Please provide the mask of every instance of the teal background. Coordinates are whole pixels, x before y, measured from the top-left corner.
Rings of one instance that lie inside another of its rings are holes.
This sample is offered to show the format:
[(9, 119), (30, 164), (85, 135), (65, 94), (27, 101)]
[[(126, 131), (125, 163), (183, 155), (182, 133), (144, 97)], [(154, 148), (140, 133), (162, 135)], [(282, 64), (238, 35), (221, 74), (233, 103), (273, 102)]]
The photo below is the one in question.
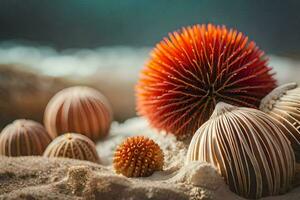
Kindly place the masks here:
[(251, 0), (218, 0), (119, 0), (50, 0), (46, 1), (38, 0), (0, 0), (0, 41), (14, 41), (33, 44), (49, 45), (57, 49), (76, 48), (93, 48), (101, 46), (123, 45), (136, 46), (152, 46), (169, 32), (178, 29), (182, 26), (210, 22), (218, 24), (224, 24), (244, 32), (263, 49), (271, 53), (296, 57), (300, 57), (300, 1), (294, 0)]

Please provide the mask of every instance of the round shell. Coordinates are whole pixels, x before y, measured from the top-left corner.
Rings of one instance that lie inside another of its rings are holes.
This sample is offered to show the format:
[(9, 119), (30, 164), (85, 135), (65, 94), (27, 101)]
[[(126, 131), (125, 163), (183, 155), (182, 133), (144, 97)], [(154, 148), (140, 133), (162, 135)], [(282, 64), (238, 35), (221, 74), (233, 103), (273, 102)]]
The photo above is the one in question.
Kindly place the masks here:
[(281, 127), (283, 131), (287, 137), (290, 141), (295, 153), (297, 161), (300, 161), (300, 89), (296, 83), (289, 83), (276, 88), (265, 97), (261, 102), (260, 109), (280, 122)]
[(96, 141), (101, 138), (106, 136), (109, 132), (110, 126), (112, 119), (112, 112), (107, 100), (103, 95), (96, 90), (89, 87), (78, 86), (74, 87), (68, 88), (59, 92), (51, 99), (46, 108), (44, 116), (44, 123), (46, 128), (50, 134), (52, 138), (54, 138), (62, 134), (69, 132), (74, 132), (83, 134), (90, 138), (91, 140)]
[(25, 156), (38, 155), (42, 155), (47, 146), (51, 141), (51, 139), (44, 127), (40, 124), (36, 122), (31, 120), (19, 119), (8, 125), (4, 128), (0, 134), (0, 155), (11, 156)]
[(89, 161), (97, 163), (100, 163), (100, 160), (96, 150), (95, 144), (90, 139), (83, 135), (74, 133), (67, 133), (65, 134), (60, 136), (54, 139), (49, 145), (45, 151), (44, 154), (45, 157), (61, 157), (74, 159), (83, 160)]
[(199, 128), (193, 137), (188, 150), (187, 157), (187, 163), (195, 160), (204, 161), (212, 164), (225, 179), (231, 190), (244, 197), (249, 198), (259, 198), (265, 196), (281, 194), (285, 192), (290, 188), (295, 172), (295, 160), (292, 148), (288, 140), (284, 135), (273, 119), (261, 111), (250, 108), (240, 107), (240, 108), (223, 103), (218, 103), (210, 119)]
[(121, 174), (128, 177), (144, 177), (152, 175), (154, 171), (162, 170), (164, 162), (164, 156), (162, 151), (159, 145), (152, 140), (143, 136), (137, 136), (135, 137), (131, 137), (126, 139), (116, 150), (114, 156), (113, 163), (116, 173)]
[(169, 38), (164, 38), (153, 50), (149, 61), (141, 72), (140, 78), (136, 87), (137, 105), (137, 110), (139, 114), (146, 117), (152, 126), (160, 130), (175, 134), (177, 138), (182, 139), (194, 133), (211, 115), (217, 102), (223, 101), (234, 105), (247, 107), (258, 108), (261, 99), (276, 87), (276, 82), (267, 64), (267, 59), (259, 48), (242, 33), (224, 26), (216, 26), (210, 24), (206, 25), (195, 25), (191, 27), (184, 28), (180, 31), (169, 34)]

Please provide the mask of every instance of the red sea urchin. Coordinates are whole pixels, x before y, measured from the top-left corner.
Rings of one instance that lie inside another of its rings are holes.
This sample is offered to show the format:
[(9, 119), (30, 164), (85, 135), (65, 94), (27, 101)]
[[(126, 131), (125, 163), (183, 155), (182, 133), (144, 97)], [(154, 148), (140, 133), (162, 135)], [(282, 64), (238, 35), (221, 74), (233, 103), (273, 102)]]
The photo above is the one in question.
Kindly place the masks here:
[(232, 29), (228, 29), (224, 26), (216, 26), (209, 24), (207, 25), (195, 25), (191, 27), (183, 28), (181, 32), (175, 32), (157, 44), (152, 52), (150, 60), (142, 71), (141, 75), (136, 87), (137, 105), (137, 110), (139, 114), (147, 117), (153, 127), (172, 133), (181, 138), (191, 135), (209, 118), (217, 102), (223, 101), (234, 105), (257, 108), (260, 104), (260, 100), (276, 86), (276, 82), (271, 72), (271, 68), (267, 66), (267, 60), (263, 52), (257, 47), (253, 41), (248, 42), (248, 38), (240, 32)]

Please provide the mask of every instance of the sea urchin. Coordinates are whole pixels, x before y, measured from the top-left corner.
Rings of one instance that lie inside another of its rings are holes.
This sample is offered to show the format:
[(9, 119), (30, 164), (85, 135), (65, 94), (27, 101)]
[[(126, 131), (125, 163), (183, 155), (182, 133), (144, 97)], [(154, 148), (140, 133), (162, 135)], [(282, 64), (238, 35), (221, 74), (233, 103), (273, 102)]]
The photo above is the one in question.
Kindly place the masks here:
[(216, 107), (209, 120), (198, 129), (192, 139), (187, 154), (187, 164), (196, 160), (212, 164), (223, 177), (231, 190), (244, 197), (249, 198), (260, 198), (266, 196), (281, 194), (289, 190), (295, 175), (295, 159), (293, 150), (287, 138), (274, 119), (263, 112), (257, 109), (233, 106), (225, 103), (219, 102)]
[(228, 29), (224, 26), (216, 26), (209, 24), (207, 25), (195, 25), (191, 27), (184, 28), (179, 32), (175, 32), (156, 45), (152, 53), (149, 61), (142, 72), (136, 88), (137, 104), (137, 110), (139, 114), (147, 117), (154, 128), (176, 134), (179, 138), (194, 133), (211, 115), (217, 102), (223, 101), (234, 105), (257, 108), (260, 104), (260, 100), (276, 86), (276, 82), (273, 78), (270, 72), (271, 68), (267, 66), (267, 60), (262, 51), (242, 33), (232, 29)]
[(112, 111), (108, 101), (100, 92), (95, 89), (85, 86), (74, 86), (72, 87), (66, 88), (57, 93), (49, 102), (45, 110), (44, 117), (44, 123), (47, 130), (52, 138), (54, 138), (65, 133), (71, 132), (80, 133), (86, 136), (95, 142), (99, 139), (105, 137), (109, 132), (110, 126), (112, 119)]
[(162, 151), (158, 144), (157, 144), (152, 140), (148, 138), (141, 136), (132, 137), (128, 138), (116, 149), (113, 162), (116, 173), (120, 173), (128, 177), (143, 177), (150, 176), (153, 172), (158, 170), (162, 170), (164, 162), (164, 156)]
[(30, 120), (23, 119), (19, 119), (8, 125), (1, 131), (0, 136), (0, 155), (11, 156), (23, 156), (42, 155), (47, 146), (51, 142), (51, 138), (45, 129), (40, 123)]
[(95, 143), (87, 137), (81, 134), (75, 133), (67, 133), (62, 135), (61, 135), (53, 140), (48, 146), (45, 151), (43, 155), (45, 157), (61, 157), (82, 160), (86, 160), (91, 162), (100, 163), (100, 159), (97, 153)]

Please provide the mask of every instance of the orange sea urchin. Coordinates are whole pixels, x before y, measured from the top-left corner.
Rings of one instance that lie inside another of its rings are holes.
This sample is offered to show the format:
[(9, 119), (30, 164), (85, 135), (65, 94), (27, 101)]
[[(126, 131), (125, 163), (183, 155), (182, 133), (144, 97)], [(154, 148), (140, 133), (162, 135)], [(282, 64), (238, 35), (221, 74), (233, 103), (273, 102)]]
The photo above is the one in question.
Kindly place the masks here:
[(256, 108), (260, 105), (260, 100), (277, 85), (272, 73), (270, 73), (271, 68), (267, 66), (267, 60), (264, 55), (264, 52), (257, 47), (253, 41), (248, 42), (248, 38), (240, 32), (232, 29), (228, 29), (224, 26), (216, 26), (209, 24), (207, 25), (196, 25), (191, 27), (183, 28), (181, 32), (175, 32), (156, 45), (152, 52), (150, 60), (145, 67), (142, 72), (136, 88), (137, 104), (137, 110), (139, 114), (147, 117), (153, 127), (175, 134), (180, 138), (194, 133), (209, 117), (213, 111), (217, 102), (221, 101), (240, 106), (252, 107)]
[(115, 152), (113, 163), (116, 173), (120, 173), (128, 177), (143, 177), (150, 176), (153, 172), (158, 170), (162, 170), (164, 161), (164, 156), (162, 151), (158, 144), (157, 144), (152, 140), (148, 138), (141, 136), (132, 137), (128, 138), (119, 146)]

